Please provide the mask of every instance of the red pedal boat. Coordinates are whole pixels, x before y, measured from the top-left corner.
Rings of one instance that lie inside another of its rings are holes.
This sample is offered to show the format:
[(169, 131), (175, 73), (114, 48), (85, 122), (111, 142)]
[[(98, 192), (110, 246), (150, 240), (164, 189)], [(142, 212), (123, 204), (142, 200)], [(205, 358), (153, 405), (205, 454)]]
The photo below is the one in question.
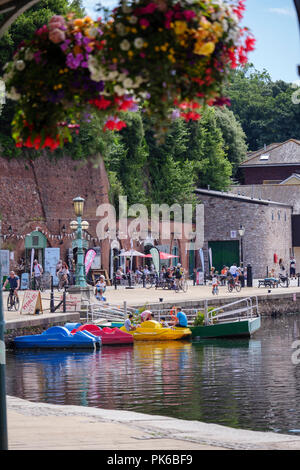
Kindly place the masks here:
[(133, 336), (128, 333), (124, 332), (117, 328), (111, 328), (107, 327), (101, 328), (99, 326), (92, 324), (85, 324), (78, 327), (79, 328), (75, 328), (70, 332), (73, 334), (79, 331), (87, 331), (93, 334), (98, 337), (100, 336), (102, 341), (102, 345), (125, 344), (133, 343)]

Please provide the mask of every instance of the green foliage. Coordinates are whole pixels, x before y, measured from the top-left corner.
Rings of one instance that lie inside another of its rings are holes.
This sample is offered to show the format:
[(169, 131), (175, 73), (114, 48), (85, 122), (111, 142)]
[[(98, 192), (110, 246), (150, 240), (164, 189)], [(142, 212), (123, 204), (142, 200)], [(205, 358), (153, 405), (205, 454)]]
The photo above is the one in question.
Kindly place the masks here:
[(295, 91), (290, 84), (280, 81), (273, 82), (267, 71), (259, 72), (253, 66), (249, 65), (245, 69), (236, 71), (233, 75), (232, 81), (227, 90), (232, 102), (231, 109), (241, 124), (244, 131), (247, 137), (247, 142), (249, 146), (249, 150), (256, 150), (272, 143), (277, 142), (283, 142), (291, 138), (300, 139), (300, 106), (292, 102), (292, 95)]
[(224, 144), (225, 155), (232, 165), (233, 176), (235, 175), (239, 165), (244, 161), (247, 151), (246, 136), (240, 123), (236, 119), (234, 114), (231, 110), (226, 107), (216, 108), (215, 110), (216, 122), (222, 133)]
[(201, 121), (191, 122), (188, 124), (190, 131), (189, 145), (188, 152), (189, 159), (193, 161), (197, 175), (196, 185), (203, 188), (209, 185), (211, 189), (218, 190), (223, 190), (227, 189), (231, 182), (232, 167), (230, 161), (226, 158), (224, 148), (225, 146), (221, 130), (218, 126), (215, 114), (215, 110), (212, 107), (204, 111)]

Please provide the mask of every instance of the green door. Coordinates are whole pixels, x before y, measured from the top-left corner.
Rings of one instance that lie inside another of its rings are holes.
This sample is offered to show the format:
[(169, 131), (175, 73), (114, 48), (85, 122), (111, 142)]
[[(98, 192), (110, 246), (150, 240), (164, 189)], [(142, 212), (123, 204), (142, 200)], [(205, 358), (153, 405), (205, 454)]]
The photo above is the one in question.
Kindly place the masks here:
[(212, 254), (212, 263), (216, 270), (216, 271), (220, 272), (224, 265), (230, 267), (234, 263), (239, 264), (239, 240), (234, 240), (232, 241), (212, 241), (208, 242), (208, 248), (211, 248)]

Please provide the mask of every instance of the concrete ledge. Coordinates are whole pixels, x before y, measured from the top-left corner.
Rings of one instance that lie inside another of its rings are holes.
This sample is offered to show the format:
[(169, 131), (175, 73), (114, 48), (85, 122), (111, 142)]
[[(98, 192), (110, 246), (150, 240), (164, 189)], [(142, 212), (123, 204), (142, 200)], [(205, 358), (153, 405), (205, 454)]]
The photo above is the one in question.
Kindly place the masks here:
[[(132, 450), (143, 449), (192, 449), (277, 450), (292, 450), (300, 449), (300, 437), (268, 432), (260, 432), (236, 429), (214, 424), (172, 418), (133, 412), (76, 406), (68, 406), (34, 403), (14, 397), (7, 397), (9, 448), (14, 449), (118, 449)], [(81, 432), (77, 432), (79, 425)]]

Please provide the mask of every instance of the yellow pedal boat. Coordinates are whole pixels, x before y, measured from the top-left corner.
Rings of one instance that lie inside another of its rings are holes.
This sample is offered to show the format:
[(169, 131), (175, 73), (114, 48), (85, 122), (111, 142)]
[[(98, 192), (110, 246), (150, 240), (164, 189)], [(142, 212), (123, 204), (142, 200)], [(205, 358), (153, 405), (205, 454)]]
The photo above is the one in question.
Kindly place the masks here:
[(139, 341), (156, 341), (173, 340), (177, 340), (187, 338), (191, 335), (191, 331), (189, 328), (177, 327), (172, 328), (172, 327), (167, 328), (163, 327), (160, 323), (154, 320), (149, 320), (142, 323), (136, 327), (136, 329), (128, 332), (124, 325), (119, 329), (133, 335), (134, 340)]

